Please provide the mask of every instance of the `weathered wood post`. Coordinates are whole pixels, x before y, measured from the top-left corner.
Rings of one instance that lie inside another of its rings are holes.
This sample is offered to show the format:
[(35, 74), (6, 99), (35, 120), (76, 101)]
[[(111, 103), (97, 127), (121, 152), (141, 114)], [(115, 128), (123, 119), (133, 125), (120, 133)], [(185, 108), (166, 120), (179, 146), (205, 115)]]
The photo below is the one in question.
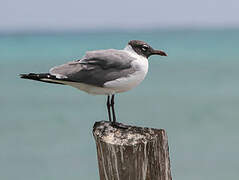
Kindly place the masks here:
[(98, 161), (100, 180), (172, 180), (170, 169), (169, 151), (168, 144), (167, 136), (165, 130), (161, 129), (146, 128), (130, 126), (117, 123), (117, 126), (112, 126), (111, 122), (102, 121), (94, 123), (93, 134), (96, 142)]

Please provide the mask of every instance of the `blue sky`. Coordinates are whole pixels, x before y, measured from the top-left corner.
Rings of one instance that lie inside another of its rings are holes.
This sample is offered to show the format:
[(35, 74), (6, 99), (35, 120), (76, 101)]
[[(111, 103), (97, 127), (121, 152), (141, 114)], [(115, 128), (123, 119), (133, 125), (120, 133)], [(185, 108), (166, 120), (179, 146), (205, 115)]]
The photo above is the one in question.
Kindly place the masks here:
[(239, 0), (154, 0), (149, 0), (145, 1), (135, 0), (120, 0), (116, 1), (112, 0), (83, 0), (27, 0), (0, 0), (0, 31), (6, 31), (11, 30), (15, 31), (34, 30), (72, 30), (97, 29), (120, 28), (124, 29), (133, 28), (151, 28), (155, 27), (160, 28), (177, 27), (181, 28), (188, 27), (223, 27), (239, 27)]

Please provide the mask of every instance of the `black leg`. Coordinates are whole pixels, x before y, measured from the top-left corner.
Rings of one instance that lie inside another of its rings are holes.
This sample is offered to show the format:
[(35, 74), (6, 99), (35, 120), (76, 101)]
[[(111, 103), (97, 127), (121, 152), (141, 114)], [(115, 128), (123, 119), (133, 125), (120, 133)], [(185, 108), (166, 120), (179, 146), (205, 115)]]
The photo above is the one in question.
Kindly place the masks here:
[(112, 121), (111, 118), (111, 112), (110, 105), (111, 107), (110, 100), (110, 96), (108, 94), (107, 99), (107, 107), (109, 120), (111, 122)]
[(116, 121), (116, 117), (114, 107), (114, 95), (112, 95), (111, 102), (112, 109), (113, 117), (113, 123), (117, 122)]

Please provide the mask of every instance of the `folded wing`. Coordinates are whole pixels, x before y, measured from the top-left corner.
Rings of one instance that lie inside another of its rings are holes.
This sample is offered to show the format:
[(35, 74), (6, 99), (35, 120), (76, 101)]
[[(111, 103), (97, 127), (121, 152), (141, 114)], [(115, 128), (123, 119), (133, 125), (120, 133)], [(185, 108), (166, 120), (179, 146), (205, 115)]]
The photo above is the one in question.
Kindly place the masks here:
[(50, 70), (50, 74), (55, 76), (63, 81), (70, 81), (75, 82), (84, 83), (96, 86), (103, 87), (105, 82), (111, 81), (122, 77), (126, 77), (135, 72), (135, 70), (130, 63), (135, 59), (126, 52), (122, 50), (108, 49), (110, 50), (105, 50), (91, 51), (87, 52), (85, 56), (81, 60), (74, 61), (58, 66), (54, 67)]

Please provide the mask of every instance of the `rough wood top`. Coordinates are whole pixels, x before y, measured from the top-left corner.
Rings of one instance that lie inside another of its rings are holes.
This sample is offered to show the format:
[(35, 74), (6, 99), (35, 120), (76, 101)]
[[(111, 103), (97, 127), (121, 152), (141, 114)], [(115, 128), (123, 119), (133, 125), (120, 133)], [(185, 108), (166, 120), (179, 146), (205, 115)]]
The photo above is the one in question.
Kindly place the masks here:
[(143, 143), (154, 140), (160, 134), (164, 135), (165, 131), (162, 129), (146, 128), (133, 126), (125, 125), (121, 123), (116, 123), (116, 125), (111, 125), (113, 124), (108, 121), (99, 121), (101, 122), (96, 122), (94, 125), (93, 132), (94, 136), (98, 138), (98, 140), (108, 143), (116, 145), (135, 145), (139, 143)]

